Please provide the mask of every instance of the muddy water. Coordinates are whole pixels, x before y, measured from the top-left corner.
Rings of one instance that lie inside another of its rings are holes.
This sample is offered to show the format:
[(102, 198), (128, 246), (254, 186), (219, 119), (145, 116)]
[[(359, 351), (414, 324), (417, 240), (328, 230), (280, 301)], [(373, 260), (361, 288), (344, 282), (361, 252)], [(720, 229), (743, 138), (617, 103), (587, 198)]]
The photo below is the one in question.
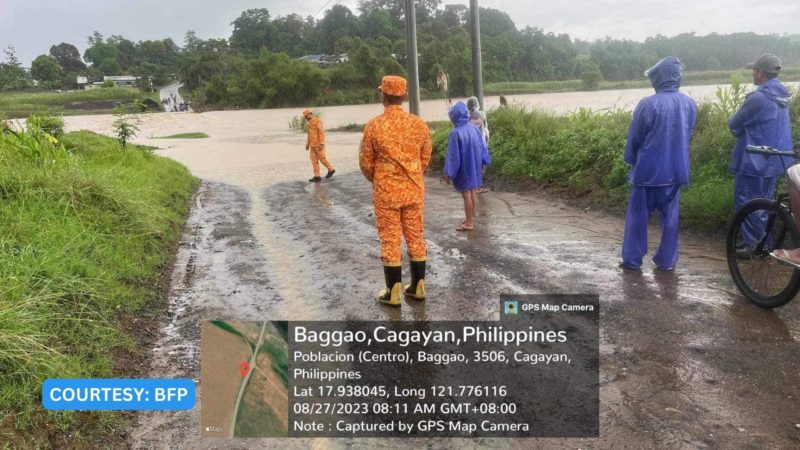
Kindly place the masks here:
[[(230, 137), (241, 139), (265, 137), (264, 132), (284, 133), (288, 131), (288, 124), (294, 116), (299, 115), (303, 108), (287, 108), (281, 109), (209, 112), (202, 114), (173, 113), (153, 114), (143, 119), (142, 131), (137, 138), (137, 142), (155, 144), (160, 147), (173, 146), (180, 147), (182, 143), (158, 141), (153, 142), (150, 138), (186, 132), (205, 131), (215, 139)], [(597, 111), (613, 108), (632, 110), (640, 99), (653, 93), (652, 89), (637, 89), (519, 95), (506, 95), (509, 103), (539, 108), (559, 113), (568, 113), (584, 107)], [(380, 105), (352, 105), (345, 106), (317, 108), (321, 112), (326, 127), (333, 128), (351, 124), (363, 124), (383, 109)], [(64, 118), (68, 130), (84, 129), (111, 134), (113, 116), (104, 115), (100, 116), (75, 116)], [(421, 116), (427, 121), (441, 121), (448, 120), (445, 100), (429, 100), (421, 103)], [(683, 87), (682, 91), (698, 101), (713, 99), (718, 86), (713, 85)], [(489, 96), (485, 98), (486, 107), (490, 109), (500, 106), (499, 96)], [(785, 83), (796, 88), (800, 83)], [(454, 98), (453, 102), (465, 99)]]
[[(187, 413), (149, 413), (140, 415), (130, 443), (135, 448), (460, 448), (790, 448), (800, 447), (800, 407), (800, 300), (776, 311), (764, 311), (747, 304), (736, 292), (727, 274), (721, 242), (683, 238), (678, 270), (668, 273), (654, 272), (649, 262), (642, 273), (621, 272), (617, 266), (623, 220), (591, 210), (576, 209), (554, 199), (528, 194), (493, 192), (480, 196), (476, 231), (465, 235), (454, 231), (461, 218), (461, 202), (449, 187), (434, 177), (428, 179), (426, 230), (430, 251), (429, 300), (389, 310), (371, 301), (382, 279), (368, 185), (357, 170), (358, 134), (329, 133), (328, 155), (338, 171), (334, 178), (316, 186), (305, 181), (311, 174), (303, 136), (288, 131), (288, 122), (296, 109), (155, 115), (144, 120), (140, 142), (162, 147), (159, 153), (182, 162), (205, 181), (197, 197), (175, 266), (170, 312), (164, 320), (164, 337), (153, 351), (153, 377), (199, 376), (199, 321), (210, 319), (386, 319), (391, 320), (496, 319), (496, 297), (502, 291), (596, 293), (601, 295), (601, 439), (591, 440), (373, 440), (200, 440), (198, 409)], [(563, 111), (590, 104), (598, 108), (612, 106), (621, 96), (606, 93), (521, 97), (529, 102), (551, 102)], [(380, 110), (376, 105), (324, 109), (326, 124), (362, 123)], [(68, 119), (68, 128), (84, 126), (103, 132), (111, 121), (107, 117)], [(187, 131), (206, 131), (211, 139), (168, 141), (150, 138)], [(443, 118), (439, 103), (426, 103), (423, 112), (429, 120)], [(650, 91), (623, 93), (634, 101)]]

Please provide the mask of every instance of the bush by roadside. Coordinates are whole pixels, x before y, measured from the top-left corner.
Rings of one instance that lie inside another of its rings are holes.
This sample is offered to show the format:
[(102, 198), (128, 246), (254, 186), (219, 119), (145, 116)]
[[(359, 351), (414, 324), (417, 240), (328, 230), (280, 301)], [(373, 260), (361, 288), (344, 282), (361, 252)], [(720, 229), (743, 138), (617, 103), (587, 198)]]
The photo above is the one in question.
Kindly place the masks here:
[(0, 132), (0, 324), (0, 441), (21, 448), (58, 447), (68, 435), (72, 444), (88, 443), (115, 428), (120, 416), (112, 413), (46, 412), (40, 406), (41, 382), (49, 377), (70, 378), (126, 376), (115, 372), (115, 354), (137, 352), (132, 339), (121, 330), (121, 320), (157, 299), (159, 277), (180, 234), (196, 180), (179, 163), (153, 155), (150, 150), (133, 145), (124, 150), (115, 139), (87, 132), (68, 133), (57, 139), (32, 122), (25, 130)]

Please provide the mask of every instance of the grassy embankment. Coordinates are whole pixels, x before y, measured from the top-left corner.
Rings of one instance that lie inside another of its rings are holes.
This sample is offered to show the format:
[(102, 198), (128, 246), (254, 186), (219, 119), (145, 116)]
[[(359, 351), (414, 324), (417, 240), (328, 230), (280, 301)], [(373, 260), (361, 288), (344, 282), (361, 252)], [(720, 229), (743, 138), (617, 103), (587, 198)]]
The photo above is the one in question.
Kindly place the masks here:
[(148, 98), (160, 103), (159, 92), (145, 93), (136, 88), (116, 87), (112, 88), (99, 88), (81, 91), (55, 92), (40, 92), (36, 93), (22, 92), (0, 93), (0, 112), (7, 118), (23, 118), (35, 113), (44, 112), (55, 113), (63, 115), (107, 114), (113, 113), (114, 103), (121, 103), (125, 104)]
[[(629, 111), (594, 112), (583, 110), (564, 116), (539, 110), (507, 107), (489, 111), (488, 115), (492, 139), (490, 143), (492, 163), (488, 173), (492, 176), (520, 180), (558, 188), (614, 210), (623, 212), (626, 207), (629, 190), (626, 180), (629, 167), (623, 160), (627, 131), (632, 117)], [(740, 104), (745, 93), (735, 84), (731, 89), (719, 91), (717, 101), (699, 105), (698, 120), (691, 147), (691, 185), (682, 192), (682, 225), (698, 231), (711, 232), (724, 229), (733, 212), (732, 189), (732, 177), (727, 170), (735, 140), (727, 128), (727, 120)], [(438, 130), (434, 135), (435, 163), (442, 165), (450, 127)], [(795, 95), (792, 104), (792, 121), (796, 139), (800, 140), (800, 95)]]
[[(578, 80), (551, 81), (533, 82), (501, 82), (487, 83), (485, 87), (485, 95), (507, 95), (583, 91), (587, 90), (582, 81)], [(727, 84), (735, 73), (740, 72), (745, 75), (749, 76), (749, 71), (714, 71), (688, 72), (684, 73), (682, 82), (683, 86), (694, 85), (704, 85)], [(621, 81), (601, 81), (594, 90), (632, 89), (643, 88), (651, 88), (651, 84), (643, 76), (641, 80)], [(800, 81), (800, 67), (790, 67), (783, 70), (780, 78), (785, 81)]]
[(87, 132), (64, 134), (59, 143), (32, 127), (16, 136), (8, 131), (0, 134), (0, 448), (38, 448), (76, 446), (90, 448), (117, 430), (124, 421), (118, 414), (98, 412), (48, 412), (41, 409), (41, 383), (47, 378), (70, 378), (131, 376), (125, 369), (138, 352), (134, 339), (124, 330), (143, 308), (152, 308), (159, 297), (159, 280), (180, 235), (196, 181), (185, 168), (173, 161), (153, 155), (148, 149), (131, 145), (123, 151), (116, 140)]
[(155, 139), (198, 139), (209, 138), (210, 136), (203, 132), (190, 132), (186, 133), (183, 133), (166, 136), (160, 137), (155, 137)]

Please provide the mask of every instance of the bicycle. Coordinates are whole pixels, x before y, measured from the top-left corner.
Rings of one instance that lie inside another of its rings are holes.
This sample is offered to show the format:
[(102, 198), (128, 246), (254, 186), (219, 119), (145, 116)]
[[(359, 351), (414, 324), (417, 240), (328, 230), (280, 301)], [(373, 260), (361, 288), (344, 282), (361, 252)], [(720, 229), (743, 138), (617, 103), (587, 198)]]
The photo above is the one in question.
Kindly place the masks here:
[[(792, 250), (800, 248), (800, 232), (793, 216), (788, 191), (776, 194), (775, 200), (765, 199), (756, 199), (747, 203), (737, 211), (731, 223), (727, 234), (726, 247), (728, 266), (734, 282), (747, 300), (762, 308), (774, 308), (784, 305), (793, 299), (800, 290), (800, 268), (774, 255), (775, 250)], [(747, 146), (746, 152), (772, 157), (778, 156), (797, 158), (800, 146), (791, 151), (781, 151), (767, 146)], [(782, 158), (785, 174), (788, 169)]]

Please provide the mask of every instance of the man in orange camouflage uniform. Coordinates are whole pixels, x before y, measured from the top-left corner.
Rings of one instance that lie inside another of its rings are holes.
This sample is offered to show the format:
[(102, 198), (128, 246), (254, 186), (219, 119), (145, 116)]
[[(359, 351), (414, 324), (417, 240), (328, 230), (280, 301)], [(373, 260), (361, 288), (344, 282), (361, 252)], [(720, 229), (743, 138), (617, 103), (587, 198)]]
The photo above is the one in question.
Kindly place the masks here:
[(307, 109), (302, 113), (307, 121), (307, 130), (308, 134), (306, 146), (306, 150), (310, 150), (310, 157), (314, 173), (313, 178), (309, 179), (309, 182), (321, 182), (319, 163), (321, 162), (328, 170), (325, 178), (331, 178), (335, 172), (334, 168), (326, 158), (325, 147), (325, 135), (322, 123), (318, 117), (314, 117), (311, 110)]
[(362, 139), (359, 157), (360, 168), (367, 179), (373, 183), (373, 198), (376, 221), (381, 243), (381, 258), (383, 262), (386, 286), (379, 294), (378, 300), (382, 303), (399, 307), (402, 288), (401, 251), (401, 235), (405, 237), (406, 245), (411, 263), (412, 283), (405, 288), (406, 295), (418, 300), (425, 300), (425, 286), (424, 282), (427, 252), (423, 229), (424, 217), (424, 173), (431, 159), (432, 146), (430, 132), (426, 124), (419, 118), (403, 111), (402, 104), (406, 94), (406, 79), (395, 76), (385, 76), (380, 87), (385, 111), (366, 125)]

